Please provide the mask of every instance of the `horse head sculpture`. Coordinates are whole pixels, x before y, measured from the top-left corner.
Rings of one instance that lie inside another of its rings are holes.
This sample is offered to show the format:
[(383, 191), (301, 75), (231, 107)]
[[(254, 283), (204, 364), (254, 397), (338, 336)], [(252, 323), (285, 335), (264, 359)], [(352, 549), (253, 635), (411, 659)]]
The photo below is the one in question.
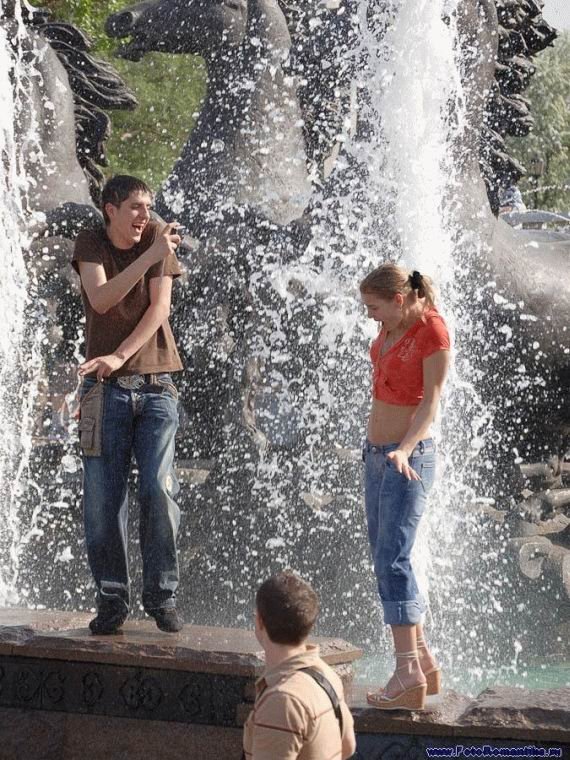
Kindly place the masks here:
[(199, 238), (221, 227), (220, 220), (259, 219), (279, 225), (287, 224), (301, 216), (308, 203), (311, 191), (302, 129), (303, 119), (296, 93), (296, 83), (286, 70), (291, 40), (285, 18), (276, 0), (225, 0), (219, 3), (208, 0), (150, 0), (130, 7), (109, 17), (106, 28), (111, 36), (131, 39), (117, 51), (120, 56), (137, 60), (150, 50), (177, 53), (194, 53), (203, 56), (208, 70), (208, 89), (205, 103), (181, 156), (157, 198), (157, 210), (163, 217), (176, 217)]
[(130, 41), (118, 50), (118, 56), (131, 60), (138, 61), (149, 51), (153, 50), (168, 53), (198, 54), (206, 58), (213, 58), (241, 44), (245, 37), (247, 25), (248, 7), (246, 0), (227, 0), (216, 2), (206, 0), (158, 2), (154, 0), (148, 0), (126, 8), (110, 16), (106, 23), (105, 30), (109, 36), (118, 38), (131, 37)]

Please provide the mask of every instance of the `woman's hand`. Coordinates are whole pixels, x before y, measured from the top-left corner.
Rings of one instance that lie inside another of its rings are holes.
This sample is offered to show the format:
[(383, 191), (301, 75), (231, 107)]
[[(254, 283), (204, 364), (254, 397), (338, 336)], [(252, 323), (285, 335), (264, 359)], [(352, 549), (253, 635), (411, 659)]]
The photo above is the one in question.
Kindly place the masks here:
[(111, 373), (119, 369), (126, 362), (126, 357), (114, 352), (113, 354), (97, 357), (80, 365), (79, 374), (83, 376), (95, 372), (97, 373), (97, 381), (101, 381), (104, 377), (108, 377)]
[(421, 480), (420, 476), (417, 473), (409, 464), (408, 457), (404, 451), (400, 449), (389, 452), (386, 456), (392, 463), (396, 470), (403, 475), (409, 480)]

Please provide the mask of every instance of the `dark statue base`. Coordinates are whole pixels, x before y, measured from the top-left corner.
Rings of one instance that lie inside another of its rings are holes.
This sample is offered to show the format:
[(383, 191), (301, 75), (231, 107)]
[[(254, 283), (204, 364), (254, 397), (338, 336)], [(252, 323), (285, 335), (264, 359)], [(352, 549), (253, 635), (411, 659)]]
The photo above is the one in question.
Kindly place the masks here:
[[(0, 760), (112, 760), (116, 758), (143, 759), (238, 760), (241, 752), (241, 728), (254, 697), (253, 683), (263, 669), (262, 653), (251, 631), (189, 625), (178, 635), (162, 634), (152, 622), (129, 621), (123, 634), (111, 637), (93, 637), (86, 628), (91, 615), (6, 608), (0, 611)], [(342, 676), (356, 721), (359, 760), (425, 757), (426, 747), (542, 746), (562, 748), (562, 757), (570, 757), (570, 688), (544, 692), (502, 688), (488, 689), (475, 700), (448, 691), (438, 709), (422, 713), (381, 713), (365, 706), (365, 688), (352, 683), (352, 664), (361, 654), (360, 650), (339, 639), (317, 639), (323, 656)]]

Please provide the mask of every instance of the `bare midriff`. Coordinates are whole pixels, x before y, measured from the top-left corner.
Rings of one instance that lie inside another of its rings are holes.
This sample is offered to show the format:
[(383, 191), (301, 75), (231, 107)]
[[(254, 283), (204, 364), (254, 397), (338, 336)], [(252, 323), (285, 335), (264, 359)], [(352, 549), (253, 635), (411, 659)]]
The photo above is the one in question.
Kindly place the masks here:
[(389, 404), (373, 397), (371, 411), (368, 424), (367, 438), (370, 443), (380, 445), (392, 443), (400, 443), (405, 436), (409, 428), (418, 406), (405, 406)]

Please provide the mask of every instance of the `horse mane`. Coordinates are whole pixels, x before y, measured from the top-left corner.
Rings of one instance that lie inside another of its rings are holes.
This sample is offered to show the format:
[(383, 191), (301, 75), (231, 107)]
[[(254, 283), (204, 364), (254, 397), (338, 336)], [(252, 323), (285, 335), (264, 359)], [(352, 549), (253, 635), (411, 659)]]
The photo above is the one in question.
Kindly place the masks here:
[(36, 30), (49, 44), (66, 70), (74, 101), (76, 144), (77, 159), (87, 178), (91, 196), (95, 204), (99, 205), (104, 176), (99, 166), (108, 166), (105, 143), (111, 133), (111, 121), (104, 109), (134, 110), (139, 102), (113, 66), (91, 55), (92, 42), (85, 34), (71, 23), (50, 20), (52, 14), (44, 9), (29, 9), (24, 15), (25, 23)]
[(527, 136), (533, 127), (534, 122), (530, 109), (530, 102), (520, 94), (526, 89), (535, 70), (532, 60), (535, 55), (552, 44), (557, 36), (556, 32), (542, 17), (543, 0), (495, 0), (498, 19), (498, 59), (495, 66), (495, 83), (489, 94), (484, 122), (480, 139), (480, 165), (491, 207), (496, 214), (499, 208), (499, 194), (501, 189), (515, 183), (526, 174), (525, 168), (509, 154), (505, 141), (506, 135), (521, 137)]
[[(506, 136), (527, 136), (534, 124), (529, 102), (521, 93), (526, 89), (535, 70), (532, 60), (535, 55), (552, 44), (558, 33), (542, 18), (543, 0), (494, 0), (498, 18), (498, 58), (495, 68), (495, 82), (489, 94), (484, 122), (481, 129), (479, 155), (480, 170), (486, 185), (490, 205), (494, 212), (498, 211), (500, 190), (516, 182), (526, 173), (524, 167), (510, 154), (505, 141)], [(347, 77), (350, 67), (345, 67), (344, 75), (340, 73), (336, 54), (329, 49), (334, 47), (335, 36), (348, 50), (356, 44), (351, 36), (358, 33), (349, 23), (352, 0), (336, 0), (331, 6), (345, 6), (345, 12), (341, 16), (315, 0), (277, 0), (285, 16), (293, 42), (293, 69), (298, 62), (301, 76), (305, 83), (298, 91), (306, 122), (305, 133), (309, 157), (318, 164), (342, 129), (342, 123), (348, 105), (338, 102), (338, 92), (347, 88)], [(327, 29), (326, 38), (333, 43), (327, 50), (326, 43), (321, 55), (315, 55), (315, 40), (323, 29)], [(320, 61), (324, 55), (330, 65), (324, 72)], [(329, 32), (330, 23), (336, 24), (335, 35)], [(319, 119), (319, 131), (311, 128)]]

